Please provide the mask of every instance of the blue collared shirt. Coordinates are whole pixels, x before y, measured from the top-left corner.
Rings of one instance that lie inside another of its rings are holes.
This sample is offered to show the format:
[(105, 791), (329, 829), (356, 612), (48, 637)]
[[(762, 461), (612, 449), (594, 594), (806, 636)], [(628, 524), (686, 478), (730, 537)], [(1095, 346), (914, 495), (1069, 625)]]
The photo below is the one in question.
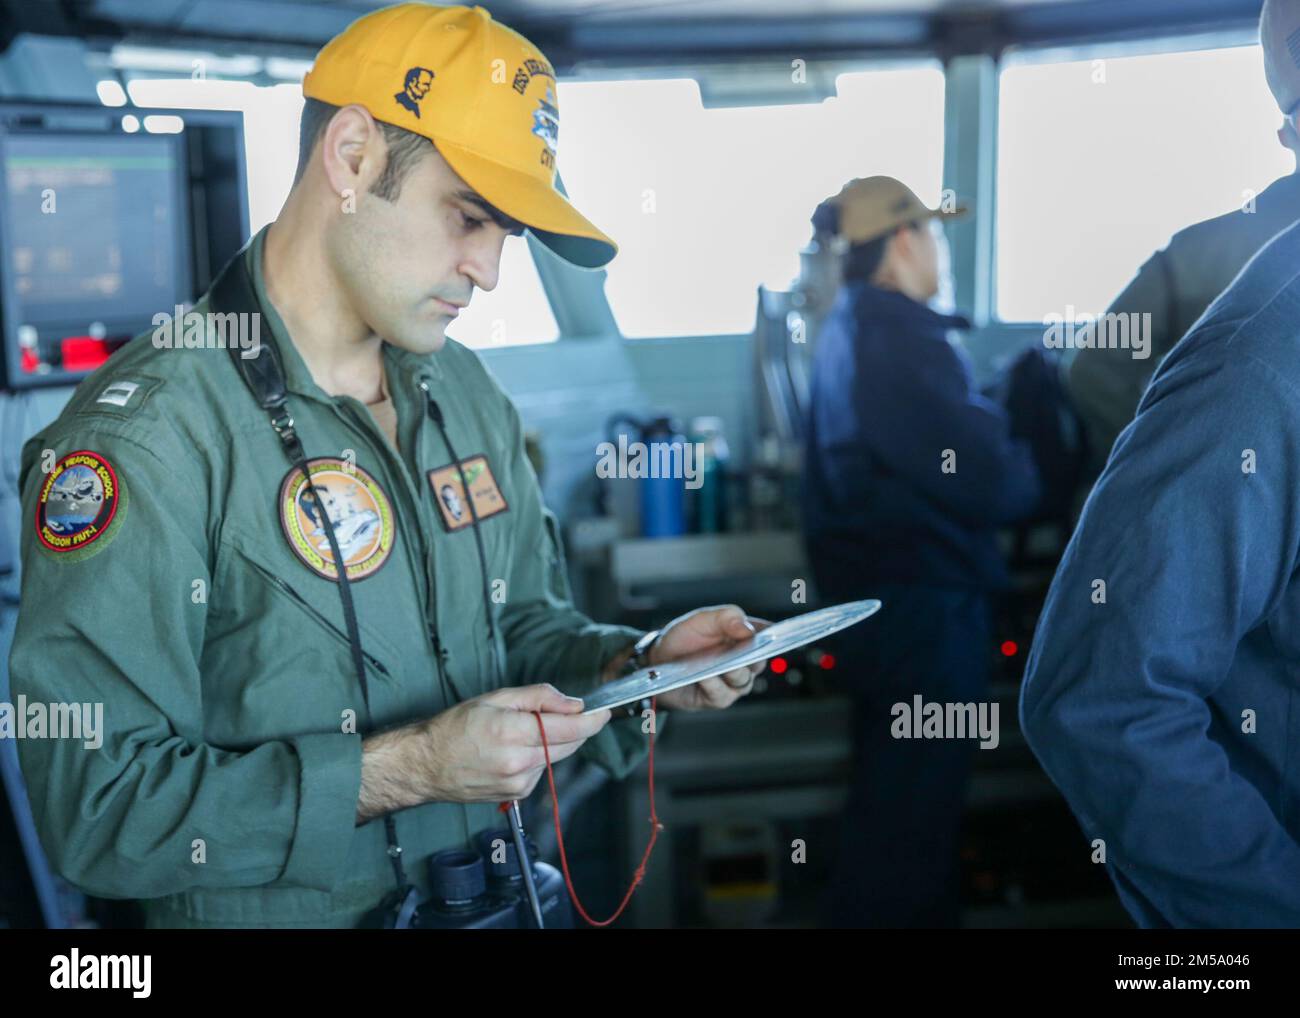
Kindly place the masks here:
[(1123, 431), (1087, 505), (1053, 583), (1030, 655), (1021, 703), (1022, 724), (1030, 744), (1075, 811), (1089, 841), (1103, 840), (1109, 871), (1127, 908), (1142, 926), (1300, 926), (1300, 454), (1300, 226), (1292, 226), (1263, 248), (1169, 354), (1143, 397), (1135, 420)]
[(1005, 583), (1005, 571), (995, 539), (996, 527), (1027, 515), (1038, 501), (1039, 481), (1027, 444), (1012, 439), (1007, 413), (975, 390), (967, 356), (949, 341), (950, 330), (970, 328), (964, 317), (942, 315), (902, 294), (850, 280), (843, 287), (817, 338), (807, 422), (803, 503), (808, 549), (820, 583), (832, 597), (869, 582), (912, 582), (947, 588), (993, 588)]

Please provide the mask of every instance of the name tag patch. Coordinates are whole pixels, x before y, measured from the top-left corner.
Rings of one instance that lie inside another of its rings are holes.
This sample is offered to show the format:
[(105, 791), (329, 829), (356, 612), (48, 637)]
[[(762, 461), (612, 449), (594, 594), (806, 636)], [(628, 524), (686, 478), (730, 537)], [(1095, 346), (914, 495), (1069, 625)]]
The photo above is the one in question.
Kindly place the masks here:
[(509, 507), (497, 484), (485, 455), (476, 455), (460, 461), (460, 469), (455, 462), (429, 471), (428, 476), (443, 522), (448, 531), (456, 531), (472, 524), (472, 516), (461, 479), (461, 469), (469, 487), (474, 509), (480, 521), (496, 514), (506, 511)]

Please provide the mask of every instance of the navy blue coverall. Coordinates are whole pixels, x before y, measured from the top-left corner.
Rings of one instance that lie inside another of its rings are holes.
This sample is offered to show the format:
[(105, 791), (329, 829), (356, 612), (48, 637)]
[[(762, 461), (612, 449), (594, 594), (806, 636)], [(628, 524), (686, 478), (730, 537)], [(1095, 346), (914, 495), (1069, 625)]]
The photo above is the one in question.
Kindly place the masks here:
[(1089, 841), (1104, 840), (1106, 865), (1124, 904), (1141, 926), (1300, 926), (1300, 487), (1300, 229), (1297, 224), (1264, 246), (1169, 354), (1150, 384), (1092, 493), (1052, 585), (1029, 658), (1021, 705), (1022, 725), (1033, 749), (1074, 810)]
[(836, 926), (955, 926), (959, 918), (958, 835), (973, 744), (970, 740), (900, 740), (890, 736), (891, 706), (921, 694), (926, 702), (974, 703), (985, 698), (993, 636), (989, 594), (1005, 585), (1005, 570), (996, 541), (996, 527), (1030, 514), (1039, 499), (1039, 480), (1028, 446), (1012, 439), (1006, 411), (975, 390), (968, 359), (948, 338), (950, 330), (970, 327), (964, 318), (942, 315), (904, 295), (852, 280), (844, 285), (816, 340), (806, 442), (803, 509), (807, 547), (819, 593), (829, 603), (872, 596), (884, 601), (878, 615), (845, 633), (838, 647), (843, 664), (837, 669), (854, 701), (855, 758), (838, 862), (831, 889), (829, 921)]

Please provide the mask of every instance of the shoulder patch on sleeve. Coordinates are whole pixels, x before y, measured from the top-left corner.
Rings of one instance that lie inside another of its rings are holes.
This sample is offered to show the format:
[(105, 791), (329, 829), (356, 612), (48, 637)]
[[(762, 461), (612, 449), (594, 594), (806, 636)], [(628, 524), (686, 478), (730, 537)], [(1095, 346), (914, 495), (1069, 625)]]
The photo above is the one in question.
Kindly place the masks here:
[(163, 379), (145, 374), (135, 374), (101, 384), (95, 392), (77, 409), (79, 414), (103, 414), (114, 417), (130, 417), (140, 410), (153, 392), (163, 384)]
[(57, 460), (39, 488), (35, 517), (35, 526), (39, 543), (44, 551), (68, 561), (78, 561), (96, 553), (110, 543), (122, 526), (127, 507), (127, 495), (120, 474), (102, 454), (88, 450), (79, 450)]

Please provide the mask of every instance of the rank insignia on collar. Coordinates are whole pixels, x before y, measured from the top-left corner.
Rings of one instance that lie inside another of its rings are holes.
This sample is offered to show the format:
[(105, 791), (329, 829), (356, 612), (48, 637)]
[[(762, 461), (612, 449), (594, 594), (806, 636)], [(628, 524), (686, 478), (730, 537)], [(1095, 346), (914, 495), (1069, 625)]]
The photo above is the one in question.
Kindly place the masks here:
[[(360, 580), (375, 573), (389, 559), (395, 539), (395, 519), (389, 498), (374, 478), (363, 469), (349, 461), (335, 458), (316, 458), (307, 463), (314, 488), (329, 515), (350, 582)], [(278, 501), (278, 512), (285, 537), (296, 557), (318, 575), (336, 582), (338, 574), (321, 516), (321, 510), (301, 471), (295, 466), (286, 475), (281, 485)]]

